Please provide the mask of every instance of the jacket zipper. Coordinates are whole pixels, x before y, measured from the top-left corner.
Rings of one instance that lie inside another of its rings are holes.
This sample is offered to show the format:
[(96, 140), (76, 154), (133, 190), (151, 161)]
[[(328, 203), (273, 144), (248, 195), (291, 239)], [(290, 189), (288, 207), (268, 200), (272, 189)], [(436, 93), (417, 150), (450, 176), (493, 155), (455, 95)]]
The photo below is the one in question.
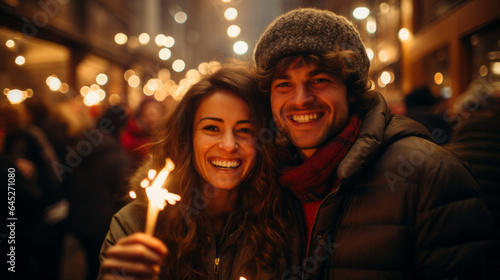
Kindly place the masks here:
[[(315, 215), (314, 222), (311, 228), (311, 230), (309, 234), (310, 238), (307, 242), (306, 258), (308, 258), (309, 254), (309, 251), (311, 246), (311, 242), (313, 238), (312, 234), (315, 226), (319, 211), (321, 208), (324, 202), (330, 197), (337, 193), (342, 184), (340, 184), (335, 188), (337, 189), (333, 192), (327, 195), (321, 202)], [(302, 275), (301, 279), (306, 279), (304, 278), (305, 274), (305, 268), (303, 268), (302, 273)]]
[(215, 260), (215, 264), (214, 268), (215, 274), (215, 279), (218, 279), (219, 267), (220, 258), (218, 257), (216, 257)]

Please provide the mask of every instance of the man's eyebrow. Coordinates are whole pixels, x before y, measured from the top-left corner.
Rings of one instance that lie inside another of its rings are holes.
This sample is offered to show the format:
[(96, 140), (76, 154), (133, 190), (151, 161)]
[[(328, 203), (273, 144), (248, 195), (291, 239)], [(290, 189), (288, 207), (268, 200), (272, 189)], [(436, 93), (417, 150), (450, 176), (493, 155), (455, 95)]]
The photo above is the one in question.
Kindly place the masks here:
[(309, 78), (310, 77), (315, 76), (319, 74), (327, 74), (327, 70), (326, 72), (325, 70), (321, 68), (317, 68), (313, 70), (308, 73)]

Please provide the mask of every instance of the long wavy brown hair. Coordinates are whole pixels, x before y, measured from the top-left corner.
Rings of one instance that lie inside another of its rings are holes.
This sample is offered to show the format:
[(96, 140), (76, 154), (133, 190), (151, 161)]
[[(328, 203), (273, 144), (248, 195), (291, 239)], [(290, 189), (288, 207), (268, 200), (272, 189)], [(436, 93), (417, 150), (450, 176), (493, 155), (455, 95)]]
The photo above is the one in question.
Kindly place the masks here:
[[(250, 173), (240, 185), (238, 195), (238, 207), (233, 214), (234, 219), (242, 222), (249, 250), (248, 254), (254, 257), (247, 263), (242, 265), (245, 271), (258, 272), (263, 270), (275, 272), (276, 280), (284, 270), (285, 266), (283, 255), (286, 242), (281, 193), (275, 172), (276, 154), (272, 131), (268, 128), (272, 119), (268, 96), (260, 93), (255, 76), (250, 72), (251, 67), (245, 63), (232, 61), (223, 64), (214, 72), (203, 76), (199, 82), (191, 86), (181, 101), (165, 122), (157, 140), (151, 145), (152, 167), (159, 170), (164, 166), (166, 157), (171, 158), (175, 164), (175, 168), (167, 180), (167, 187), (170, 192), (179, 194), (183, 200), (175, 205), (168, 205), (159, 215), (155, 235), (164, 241), (169, 249), (160, 274), (160, 279), (208, 279), (210, 272), (203, 261), (209, 252), (211, 246), (206, 237), (210, 236), (211, 226), (208, 218), (203, 212), (204, 204), (200, 200), (203, 186), (201, 176), (196, 172), (193, 148), (193, 129), (195, 112), (206, 97), (218, 90), (226, 90), (235, 94), (246, 102), (253, 117), (256, 145), (258, 151), (255, 165)], [(224, 111), (232, 108), (219, 108)]]

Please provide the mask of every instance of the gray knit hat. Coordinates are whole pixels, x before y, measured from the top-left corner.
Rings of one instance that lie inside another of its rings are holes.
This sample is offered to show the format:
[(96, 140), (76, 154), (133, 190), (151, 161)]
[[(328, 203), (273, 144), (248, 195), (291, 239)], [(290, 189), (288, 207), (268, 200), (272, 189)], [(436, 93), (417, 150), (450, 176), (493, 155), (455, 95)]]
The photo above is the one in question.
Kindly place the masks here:
[(348, 62), (350, 67), (356, 69), (360, 77), (367, 79), (368, 71), (370, 64), (369, 60), (359, 34), (355, 27), (349, 20), (330, 11), (310, 8), (299, 8), (291, 11), (280, 16), (271, 23), (266, 29), (260, 38), (254, 50), (254, 62), (259, 69), (267, 70), (283, 56), (300, 53), (324, 54), (336, 50), (352, 50), (356, 55), (353, 59)]

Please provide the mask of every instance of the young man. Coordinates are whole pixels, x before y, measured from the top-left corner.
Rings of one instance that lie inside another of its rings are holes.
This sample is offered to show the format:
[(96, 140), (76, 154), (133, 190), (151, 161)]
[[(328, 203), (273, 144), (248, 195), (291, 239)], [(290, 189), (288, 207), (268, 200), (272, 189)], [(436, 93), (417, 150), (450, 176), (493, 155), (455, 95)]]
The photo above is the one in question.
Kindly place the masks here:
[(269, 93), (276, 126), (292, 145), (290, 154), (295, 155), (295, 162), (281, 170), (280, 182), (298, 198), (296, 206), (297, 226), (290, 231), (291, 262), (282, 279), (486, 279), (495, 279), (495, 268), (499, 263), (499, 244), (495, 237), (493, 222), (468, 166), (432, 142), (432, 138), (422, 126), (407, 118), (391, 114), (382, 96), (369, 90), (368, 75), (369, 61), (359, 35), (354, 26), (346, 19), (331, 12), (313, 9), (298, 9), (282, 15), (269, 25), (258, 42), (254, 52), (254, 60), (257, 73), (261, 76), (261, 88)]

